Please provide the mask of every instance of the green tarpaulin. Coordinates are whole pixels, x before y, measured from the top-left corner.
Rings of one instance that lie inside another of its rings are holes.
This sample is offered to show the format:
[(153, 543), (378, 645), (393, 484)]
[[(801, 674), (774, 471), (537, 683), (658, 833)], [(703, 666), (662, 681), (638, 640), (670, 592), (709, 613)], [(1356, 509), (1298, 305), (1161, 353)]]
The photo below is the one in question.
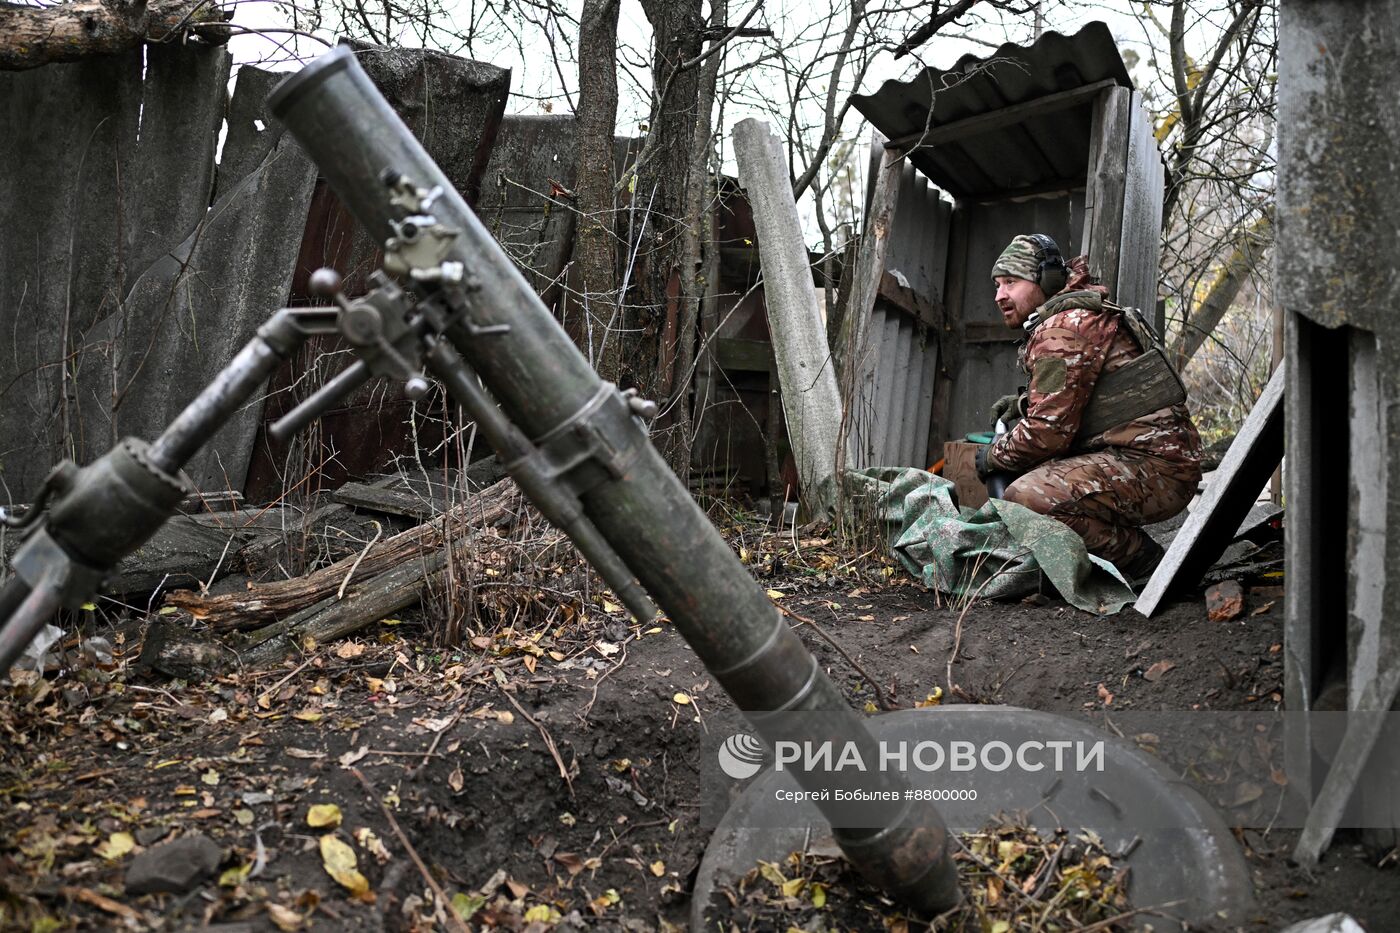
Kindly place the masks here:
[(1095, 614), (1113, 614), (1136, 598), (1112, 564), (1089, 554), (1078, 534), (1060, 522), (1008, 501), (992, 499), (975, 511), (955, 505), (952, 483), (943, 478), (914, 468), (875, 468), (846, 472), (848, 521), (876, 520), (883, 524), (891, 550), (907, 571), (928, 587), (950, 595), (983, 598), (1021, 597), (1037, 591), (1042, 575), (1073, 606)]

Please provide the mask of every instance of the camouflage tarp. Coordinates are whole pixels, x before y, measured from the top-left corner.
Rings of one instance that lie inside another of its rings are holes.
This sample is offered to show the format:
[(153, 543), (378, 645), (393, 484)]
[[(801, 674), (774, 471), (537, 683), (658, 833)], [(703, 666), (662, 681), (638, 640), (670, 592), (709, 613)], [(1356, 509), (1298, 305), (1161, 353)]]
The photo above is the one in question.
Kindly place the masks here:
[(1111, 564), (1089, 554), (1077, 533), (1061, 523), (1011, 502), (993, 499), (975, 511), (955, 505), (952, 482), (914, 468), (875, 468), (846, 472), (849, 508), (867, 520), (872, 516), (884, 525), (891, 550), (906, 570), (928, 587), (953, 596), (984, 598), (1022, 597), (1038, 591), (1042, 574), (1069, 603), (1088, 612), (1107, 616), (1135, 600), (1134, 594)]

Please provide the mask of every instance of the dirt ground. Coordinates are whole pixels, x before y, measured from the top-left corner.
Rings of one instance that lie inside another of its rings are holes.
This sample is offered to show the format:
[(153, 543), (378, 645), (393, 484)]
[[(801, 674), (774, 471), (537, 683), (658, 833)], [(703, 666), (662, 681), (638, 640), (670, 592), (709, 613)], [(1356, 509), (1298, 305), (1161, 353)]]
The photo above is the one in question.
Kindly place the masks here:
[[(390, 620), (354, 639), (317, 647), (284, 668), (182, 684), (128, 667), (81, 667), (14, 686), (0, 705), (6, 745), (0, 767), (3, 928), (38, 931), (81, 929), (365, 930), (452, 929), (428, 886), (429, 875), (474, 928), (684, 930), (694, 877), (708, 839), (699, 821), (700, 750), (707, 719), (729, 702), (669, 624), (642, 630), (600, 604), (586, 619), (532, 631), (483, 633), (457, 651), (431, 649), (418, 619)], [(905, 707), (941, 688), (946, 702), (1004, 703), (1050, 711), (1102, 706), (1108, 692), (1116, 709), (1273, 709), (1282, 701), (1282, 599), (1267, 589), (1254, 591), (1239, 620), (1210, 623), (1200, 597), (1180, 601), (1150, 621), (1131, 611), (1098, 619), (1059, 603), (976, 604), (965, 613), (951, 685), (946, 664), (960, 614), (899, 575), (868, 574), (865, 582), (793, 576), (769, 563), (764, 584), (783, 594), (778, 604), (816, 622)], [(1294, 832), (1239, 833), (1256, 881), (1258, 914), (1246, 929), (1275, 930), (1299, 919), (1346, 910), (1374, 931), (1400, 930), (1400, 875), (1343, 835), (1314, 875), (1289, 865)], [(141, 852), (191, 832), (206, 835), (224, 851), (218, 872), (187, 894), (126, 895), (123, 878)], [(872, 696), (862, 675), (806, 625), (797, 631), (859, 705)], [(327, 874), (322, 836), (348, 843), (363, 881)], [(132, 622), (116, 638), (132, 658), (142, 629)], [(307, 825), (313, 805), (336, 807), (319, 828)], [(1161, 660), (1173, 665), (1153, 680), (1143, 675)], [(774, 929), (766, 919), (740, 928)], [(918, 928), (895, 918), (890, 929)]]

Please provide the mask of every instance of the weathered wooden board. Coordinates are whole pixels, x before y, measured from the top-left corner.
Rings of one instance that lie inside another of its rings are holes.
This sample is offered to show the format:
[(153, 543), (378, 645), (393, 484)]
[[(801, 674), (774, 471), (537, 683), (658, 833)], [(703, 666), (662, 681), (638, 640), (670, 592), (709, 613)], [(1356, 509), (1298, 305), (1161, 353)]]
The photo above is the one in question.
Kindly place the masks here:
[(1254, 406), (1225, 457), (1135, 604), (1136, 611), (1150, 617), (1172, 592), (1194, 585), (1205, 571), (1234, 539), (1236, 531), (1283, 456), (1284, 392), (1284, 367), (1279, 367)]
[(1132, 93), (1128, 88), (1112, 88), (1103, 91), (1095, 102), (1091, 133), (1091, 160), (1088, 167), (1085, 216), (1081, 241), (1089, 257), (1091, 272), (1115, 295), (1117, 290), (1124, 225), (1124, 198), (1127, 181), (1128, 146), (1132, 125), (1131, 115)]
[(1160, 334), (1163, 322), (1156, 319), (1158, 270), (1161, 251), (1164, 169), (1153, 133), (1152, 119), (1145, 106), (1141, 93), (1134, 90), (1129, 106), (1129, 124), (1123, 197), (1118, 277), (1114, 293), (1119, 304), (1139, 308)]

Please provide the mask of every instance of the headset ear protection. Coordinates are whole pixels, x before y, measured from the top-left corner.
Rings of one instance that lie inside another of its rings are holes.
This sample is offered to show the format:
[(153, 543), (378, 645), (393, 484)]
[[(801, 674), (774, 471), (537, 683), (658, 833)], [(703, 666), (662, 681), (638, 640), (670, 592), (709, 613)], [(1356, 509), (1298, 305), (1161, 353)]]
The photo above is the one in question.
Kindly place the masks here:
[(1037, 250), (1035, 258), (1038, 264), (1037, 281), (1047, 298), (1063, 290), (1067, 282), (1067, 269), (1059, 247), (1052, 238), (1044, 234), (1027, 234), (1028, 238), (1036, 244)]

